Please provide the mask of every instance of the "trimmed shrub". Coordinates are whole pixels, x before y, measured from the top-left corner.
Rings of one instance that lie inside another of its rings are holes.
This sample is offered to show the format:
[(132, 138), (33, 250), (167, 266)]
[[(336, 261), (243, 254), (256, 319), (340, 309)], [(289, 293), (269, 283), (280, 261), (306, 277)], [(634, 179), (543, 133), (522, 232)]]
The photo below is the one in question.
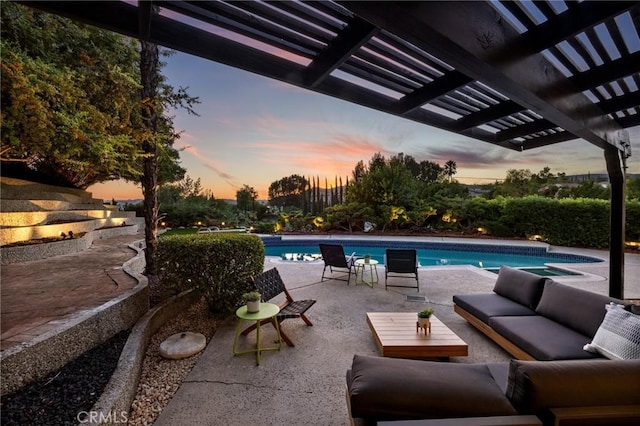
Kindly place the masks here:
[(640, 242), (640, 201), (627, 201), (626, 206), (626, 231), (627, 241)]
[(276, 223), (272, 222), (258, 222), (252, 225), (254, 230), (252, 232), (260, 234), (271, 234), (275, 232)]
[(190, 288), (195, 288), (205, 296), (211, 311), (217, 314), (226, 315), (234, 312), (242, 304), (242, 294), (252, 289), (249, 278), (263, 271), (265, 253), (263, 244), (258, 236), (245, 234), (195, 234), (170, 236), (159, 239), (156, 257), (160, 279), (166, 296), (178, 293)]

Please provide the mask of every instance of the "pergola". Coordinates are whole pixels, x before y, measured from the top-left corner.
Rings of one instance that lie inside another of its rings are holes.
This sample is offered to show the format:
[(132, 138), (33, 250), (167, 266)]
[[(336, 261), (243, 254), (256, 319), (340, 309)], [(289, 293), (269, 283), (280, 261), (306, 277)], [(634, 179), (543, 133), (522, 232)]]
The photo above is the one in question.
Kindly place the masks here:
[(640, 1), (550, 1), (522, 2), (496, 0), (459, 2), (443, 1), (378, 2), (344, 1), (84, 1), (27, 1), (26, 5), (235, 67), (512, 150), (523, 151), (579, 138), (603, 150), (611, 186), (610, 296), (624, 297), (625, 177), (626, 159), (631, 156), (628, 128), (640, 125)]

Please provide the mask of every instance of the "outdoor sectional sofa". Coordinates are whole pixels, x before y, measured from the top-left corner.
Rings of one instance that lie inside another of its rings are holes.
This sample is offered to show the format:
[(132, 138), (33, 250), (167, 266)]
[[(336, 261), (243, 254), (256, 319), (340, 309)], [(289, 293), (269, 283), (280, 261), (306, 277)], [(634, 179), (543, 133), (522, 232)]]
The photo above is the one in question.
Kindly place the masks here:
[[(381, 425), (387, 422), (418, 420), (407, 424), (418, 426), (451, 424), (468, 426), (477, 425), (603, 425), (640, 424), (640, 360), (611, 361), (595, 360), (535, 361), (512, 360), (508, 363), (486, 364), (449, 363), (355, 355), (351, 367), (347, 373), (347, 403), (352, 422), (356, 426)], [(448, 419), (446, 423), (427, 419)]]
[(590, 359), (603, 357), (601, 352), (584, 350), (585, 345), (590, 344), (602, 323), (610, 303), (631, 311), (632, 305), (624, 301), (555, 282), (551, 279), (528, 272), (504, 266), (500, 270), (492, 294), (457, 295), (453, 297), (454, 310), (460, 315), (515, 357), (522, 360), (545, 360)]
[(390, 422), (420, 420), (405, 424), (418, 425), (578, 425), (640, 424), (640, 359), (626, 359), (640, 357), (640, 317), (637, 305), (558, 283), (550, 279), (512, 268), (502, 267), (492, 293), (454, 296), (455, 311), (517, 358), (507, 363), (481, 364), (443, 363), (356, 355), (347, 374), (347, 404), (353, 425), (386, 424)]

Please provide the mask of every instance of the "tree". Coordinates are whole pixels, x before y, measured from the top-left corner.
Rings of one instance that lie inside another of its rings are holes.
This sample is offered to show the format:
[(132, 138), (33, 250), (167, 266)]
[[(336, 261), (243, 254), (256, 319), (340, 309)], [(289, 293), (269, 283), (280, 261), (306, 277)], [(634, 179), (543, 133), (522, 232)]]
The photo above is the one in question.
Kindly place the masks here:
[(141, 40), (141, 53), (140, 64), (142, 88), (141, 115), (145, 130), (142, 148), (145, 155), (143, 159), (143, 166), (142, 187), (144, 199), (145, 237), (146, 249), (145, 247), (146, 275), (156, 275), (155, 255), (157, 244), (158, 204), (157, 200), (158, 172), (158, 143), (157, 139), (158, 117), (161, 112), (162, 105), (158, 101), (158, 84), (159, 50), (157, 45)]
[(415, 205), (417, 190), (417, 181), (406, 166), (401, 156), (396, 156), (386, 160), (381, 154), (377, 153), (372, 157), (367, 168), (361, 161), (357, 165), (353, 172), (353, 181), (347, 189), (347, 201), (366, 204), (372, 206), (379, 206), (383, 205), (409, 207)]
[[(175, 183), (170, 183), (161, 185), (158, 190), (158, 202), (160, 206), (163, 206), (176, 203), (181, 200), (190, 197), (202, 196), (202, 190), (201, 179), (193, 180), (190, 176), (186, 175), (182, 180)], [(212, 194), (204, 198), (214, 198)]]
[(531, 171), (528, 169), (511, 169), (507, 171), (506, 177), (503, 183), (495, 187), (491, 195), (494, 197), (498, 196), (513, 197), (522, 197), (531, 194), (530, 184), (532, 175)]
[(611, 192), (609, 186), (604, 186), (591, 180), (588, 180), (575, 187), (561, 190), (558, 194), (558, 198), (580, 198), (603, 199), (609, 199)]
[(534, 179), (540, 184), (545, 184), (550, 183), (556, 180), (556, 176), (552, 173), (551, 174), (551, 169), (547, 166), (545, 166), (541, 171), (531, 177)]
[(178, 165), (179, 154), (172, 146), (179, 134), (174, 130), (172, 118), (164, 113), (167, 107), (184, 107), (190, 114), (197, 99), (189, 96), (184, 88), (176, 90), (166, 83), (160, 72), (159, 49), (154, 45), (143, 41), (138, 52), (134, 41), (111, 32), (76, 23), (64, 18), (28, 9), (6, 1), (2, 6), (1, 45), (3, 55), (2, 68), (2, 147), (0, 151), (3, 174), (84, 189), (94, 183), (122, 178), (141, 182), (144, 196), (146, 274), (155, 274), (153, 261), (157, 236), (157, 189), (159, 182), (180, 179), (186, 171)]
[(448, 177), (450, 183), (451, 182), (453, 181), (453, 177), (456, 173), (457, 171), (457, 166), (455, 161), (451, 160), (450, 160), (445, 163), (444, 170), (445, 175)]
[(237, 204), (238, 209), (245, 212), (250, 211), (255, 211), (255, 201), (258, 197), (258, 194), (254, 188), (249, 186), (245, 184), (241, 189), (236, 192), (236, 196)]
[(416, 176), (419, 180), (427, 184), (434, 183), (440, 181), (442, 176), (444, 172), (442, 167), (439, 164), (425, 160), (419, 163), (419, 172)]
[(172, 205), (179, 202), (183, 198), (180, 189), (177, 185), (173, 184), (166, 184), (159, 187), (157, 195), (159, 208), (165, 210), (167, 206)]
[(2, 157), (3, 173), (63, 185), (84, 188), (93, 183), (126, 174), (131, 177), (134, 169), (129, 166), (140, 159), (140, 152), (133, 142), (130, 121), (138, 106), (138, 53), (133, 43), (116, 34), (77, 24), (64, 18), (30, 10), (11, 2), (3, 2), (1, 10), (2, 78)]
[(271, 183), (268, 192), (270, 204), (282, 207), (290, 206), (299, 208), (304, 210), (305, 202), (304, 197), (306, 188), (308, 185), (308, 181), (306, 178), (296, 174), (292, 175)]
[[(146, 134), (141, 125), (139, 52), (134, 41), (111, 32), (80, 24), (61, 17), (33, 10), (11, 2), (3, 2), (1, 10), (2, 87), (1, 106), (1, 157), (3, 174), (54, 184), (84, 189), (95, 183), (122, 178), (131, 181), (139, 181), (143, 173), (142, 165), (145, 154), (141, 148)], [(179, 152), (171, 146), (178, 135), (174, 130), (171, 118), (162, 115), (154, 131), (165, 136), (158, 147), (159, 179), (164, 182), (180, 179), (186, 171), (178, 165)], [(168, 103), (190, 99), (182, 89), (176, 90), (160, 81), (159, 90)]]
[(194, 181), (190, 176), (185, 176), (185, 178), (176, 184), (180, 191), (181, 196), (185, 198), (190, 197), (197, 196), (201, 195), (202, 190), (201, 179), (199, 178)]
[(222, 200), (216, 200), (211, 191), (202, 191), (201, 186), (200, 179), (194, 180), (187, 175), (184, 179), (177, 183), (165, 184), (161, 185), (158, 190), (158, 198), (159, 212), (163, 217), (163, 221), (168, 222), (172, 226), (192, 226), (200, 222), (203, 224), (208, 225), (214, 222), (232, 222), (233, 216), (230, 212), (231, 208), (227, 203)]

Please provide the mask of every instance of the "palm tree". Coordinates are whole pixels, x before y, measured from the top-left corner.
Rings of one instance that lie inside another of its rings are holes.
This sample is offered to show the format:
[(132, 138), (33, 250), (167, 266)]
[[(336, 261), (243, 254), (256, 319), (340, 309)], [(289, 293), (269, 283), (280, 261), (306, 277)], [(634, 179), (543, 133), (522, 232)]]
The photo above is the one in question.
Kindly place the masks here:
[(444, 170), (445, 175), (448, 176), (450, 184), (452, 182), (453, 178), (457, 171), (457, 166), (455, 161), (451, 160), (450, 160), (445, 163)]

